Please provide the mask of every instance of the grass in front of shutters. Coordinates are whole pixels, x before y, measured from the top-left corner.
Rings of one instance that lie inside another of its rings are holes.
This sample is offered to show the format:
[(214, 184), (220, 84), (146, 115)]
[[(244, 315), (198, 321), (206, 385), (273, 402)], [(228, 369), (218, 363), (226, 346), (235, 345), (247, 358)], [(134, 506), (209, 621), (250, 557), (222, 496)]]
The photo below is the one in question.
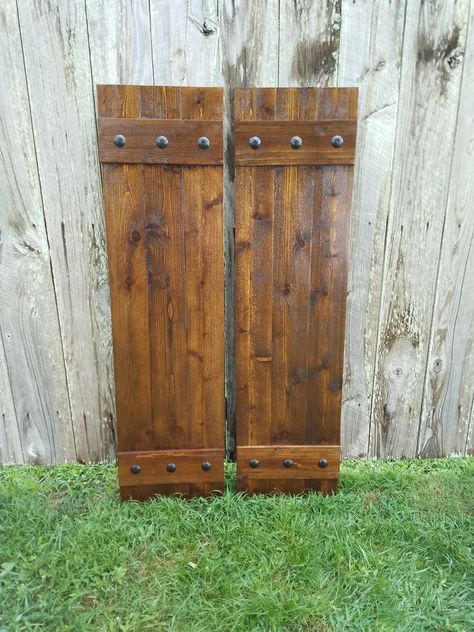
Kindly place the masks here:
[[(146, 503), (120, 503), (117, 499), (116, 467), (110, 465), (92, 466), (22, 467), (0, 468), (0, 630), (105, 631), (181, 631), (190, 632), (325, 631), (351, 630), (372, 631), (474, 631), (474, 458), (431, 461), (379, 462), (349, 462), (342, 464), (341, 493), (327, 498), (314, 494), (303, 497), (246, 497), (231, 490), (218, 499), (185, 501), (160, 497)], [(233, 466), (227, 470), (232, 487)]]

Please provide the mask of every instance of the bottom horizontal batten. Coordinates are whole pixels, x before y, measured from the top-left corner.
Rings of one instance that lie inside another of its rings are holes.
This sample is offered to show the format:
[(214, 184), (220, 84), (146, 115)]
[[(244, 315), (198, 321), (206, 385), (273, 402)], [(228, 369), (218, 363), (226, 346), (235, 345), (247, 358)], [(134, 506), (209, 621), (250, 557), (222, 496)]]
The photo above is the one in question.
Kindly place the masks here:
[(186, 497), (192, 497), (202, 495), (210, 495), (216, 492), (222, 492), (224, 488), (224, 454), (222, 449), (190, 449), (186, 450), (163, 450), (128, 452), (122, 452), (118, 454), (118, 466), (121, 497), (125, 499), (133, 499), (142, 500), (158, 493), (167, 495), (180, 494)]
[(237, 452), (237, 489), (251, 493), (299, 493), (311, 490), (327, 493), (337, 490), (340, 460), (340, 446), (336, 445), (303, 446), (299, 445), (279, 446), (239, 446)]

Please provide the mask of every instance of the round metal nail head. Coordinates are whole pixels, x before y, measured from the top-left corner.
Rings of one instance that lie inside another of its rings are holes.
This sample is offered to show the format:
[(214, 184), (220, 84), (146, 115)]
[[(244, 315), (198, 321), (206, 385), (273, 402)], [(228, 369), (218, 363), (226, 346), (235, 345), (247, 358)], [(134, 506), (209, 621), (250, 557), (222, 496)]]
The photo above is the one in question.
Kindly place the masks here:
[(254, 458), (249, 461), (249, 466), (254, 469), (258, 467), (259, 465), (259, 460)]
[(293, 460), (291, 459), (285, 459), (283, 462), (284, 467), (287, 468), (291, 468), (294, 464)]
[(172, 473), (176, 471), (176, 465), (173, 463), (169, 463), (166, 467), (167, 471), (170, 473)]
[(140, 474), (141, 470), (141, 466), (137, 464), (133, 464), (130, 469), (131, 473), (136, 475)]
[(320, 468), (324, 468), (327, 467), (328, 464), (328, 460), (324, 458), (321, 458), (318, 464)]
[(212, 465), (211, 463), (207, 461), (202, 463), (201, 467), (203, 471), (209, 471), (211, 469)]
[(258, 149), (261, 145), (261, 139), (259, 138), (260, 137), (254, 136), (249, 139), (249, 144), (252, 149)]
[(168, 143), (168, 140), (166, 136), (161, 135), (157, 137), (156, 141), (156, 145), (160, 148), (162, 149), (167, 147)]
[(118, 147), (122, 147), (124, 146), (126, 141), (124, 136), (120, 134), (119, 134), (115, 136), (113, 140), (114, 144)]
[(331, 145), (336, 148), (338, 148), (342, 146), (344, 141), (343, 137), (339, 135), (336, 135), (331, 138)]
[(300, 136), (293, 136), (290, 141), (290, 144), (293, 149), (298, 149), (302, 146), (303, 142)]
[(198, 139), (198, 145), (201, 149), (205, 149), (209, 148), (210, 144), (210, 142), (208, 138), (204, 136), (203, 136)]

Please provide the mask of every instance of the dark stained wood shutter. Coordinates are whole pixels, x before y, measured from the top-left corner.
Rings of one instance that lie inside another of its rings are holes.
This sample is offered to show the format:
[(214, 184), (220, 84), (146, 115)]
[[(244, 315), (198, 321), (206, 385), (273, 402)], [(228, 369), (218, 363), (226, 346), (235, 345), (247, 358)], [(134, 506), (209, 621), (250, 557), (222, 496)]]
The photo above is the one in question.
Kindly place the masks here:
[[(222, 88), (207, 88), (98, 85), (99, 145), (102, 171), (111, 294), (117, 417), (119, 478), (122, 498), (143, 499), (154, 493), (181, 493), (187, 496), (204, 495), (223, 488), (224, 429), (223, 275)], [(204, 150), (197, 145), (201, 136), (209, 138), (210, 146)], [(169, 142), (165, 148), (157, 147), (157, 136), (165, 136)], [(118, 134), (126, 139), (122, 147), (113, 142)]]
[[(297, 493), (308, 488), (328, 492), (337, 488), (340, 454), (340, 418), (350, 215), (356, 127), (357, 89), (327, 89), (243, 88), (235, 90), (234, 101), (235, 120), (236, 254), (237, 440), (238, 488), (252, 493), (280, 491)], [(301, 137), (302, 145), (294, 150), (289, 142), (295, 136)], [(251, 147), (248, 140), (257, 136), (262, 143), (256, 150)], [(337, 136), (344, 140), (338, 147)]]

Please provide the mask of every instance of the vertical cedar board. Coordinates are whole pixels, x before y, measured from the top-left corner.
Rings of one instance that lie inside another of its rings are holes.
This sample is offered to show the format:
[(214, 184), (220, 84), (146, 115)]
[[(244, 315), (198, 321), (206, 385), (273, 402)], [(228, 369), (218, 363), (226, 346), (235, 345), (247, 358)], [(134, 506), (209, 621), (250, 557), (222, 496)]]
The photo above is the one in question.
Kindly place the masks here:
[[(237, 358), (237, 445), (298, 445), (339, 444), (347, 272), (353, 166), (321, 166), (258, 167), (236, 166), (236, 336)], [(357, 89), (239, 89), (235, 91), (235, 120), (312, 120), (318, 118), (355, 118), (357, 110)], [(337, 480), (278, 481), (242, 480), (240, 485), (251, 492), (280, 491), (297, 492), (307, 488), (330, 491), (336, 488)]]
[[(112, 320), (119, 452), (146, 450), (224, 447), (223, 338), (222, 166), (209, 166), (102, 164), (112, 307)], [(98, 86), (98, 116), (220, 120), (222, 116), (222, 89), (136, 86)], [(206, 494), (212, 490), (205, 484), (151, 486), (121, 489), (122, 497), (144, 498), (153, 493), (181, 493), (187, 496)]]

